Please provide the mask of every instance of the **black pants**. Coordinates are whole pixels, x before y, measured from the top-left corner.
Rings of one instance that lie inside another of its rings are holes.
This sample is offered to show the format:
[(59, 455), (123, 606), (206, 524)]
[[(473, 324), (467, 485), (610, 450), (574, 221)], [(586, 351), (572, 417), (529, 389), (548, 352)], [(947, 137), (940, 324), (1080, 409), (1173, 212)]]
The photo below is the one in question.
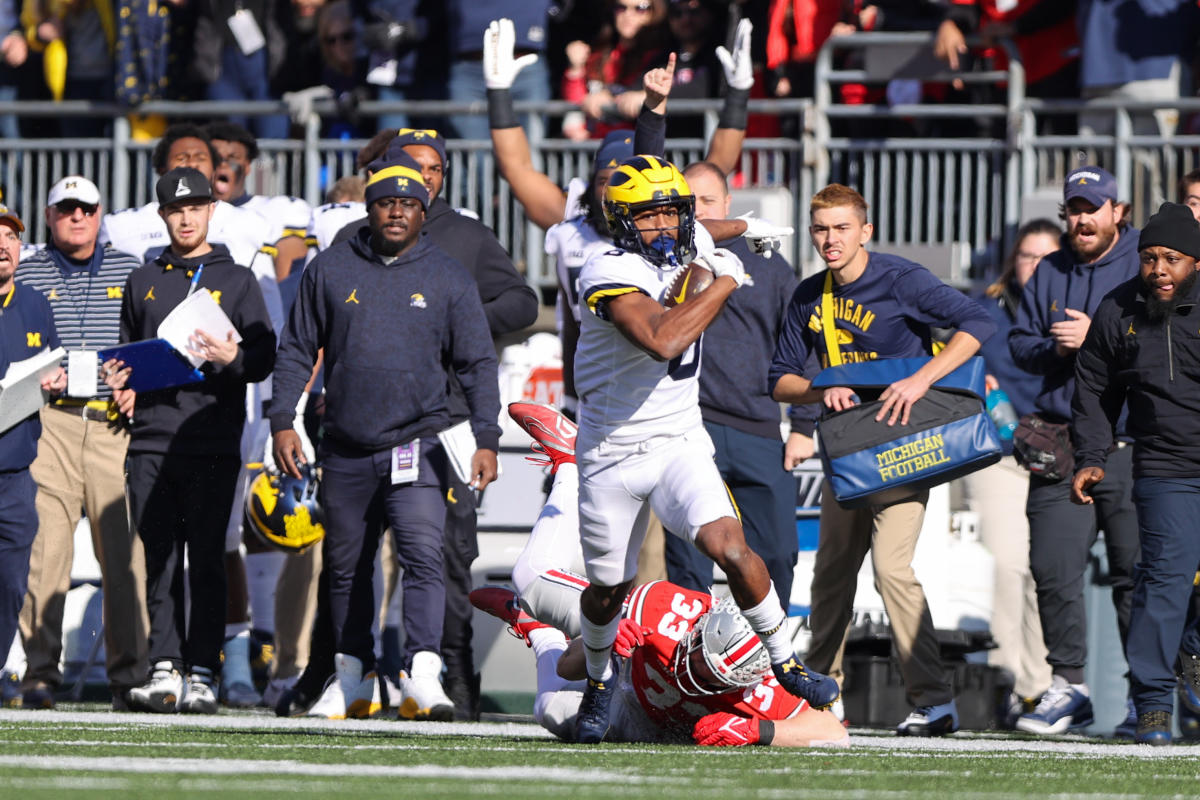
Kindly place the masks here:
[(19, 617), (25, 599), (32, 547), (38, 528), (38, 519), (35, 502), (37, 488), (28, 468), (0, 473), (0, 642), (10, 647), (18, 629)]
[(1099, 529), (1103, 530), (1114, 604), (1123, 651), (1128, 638), (1134, 567), (1139, 554), (1137, 517), (1132, 499), (1132, 447), (1121, 447), (1110, 455), (1105, 468), (1106, 478), (1093, 489), (1094, 506), (1078, 506), (1070, 501), (1071, 480), (1049, 481), (1031, 476), (1026, 509), (1030, 527), (1030, 562), (1037, 589), (1039, 611), (1049, 662), (1055, 674), (1061, 674), (1072, 682), (1082, 682), (1087, 658), (1087, 626), (1084, 596), (1084, 580), (1091, 548)]
[(472, 616), (474, 611), (468, 596), (472, 588), (471, 565), (479, 553), (477, 534), (477, 515), (475, 493), (451, 471), (448, 484), (444, 532), (444, 562), (445, 612), (441, 649), (449, 681), (462, 680), (469, 683), (473, 680), (474, 670), (472, 643)]
[[(794, 476), (783, 469), (783, 442), (746, 433), (725, 425), (705, 422), (705, 427), (714, 442), (717, 466), (731, 493), (740, 513), (748, 546), (763, 559), (784, 609), (788, 608), (798, 551), (798, 543), (795, 516), (797, 486)], [(713, 562), (685, 539), (669, 534), (664, 545), (668, 580), (692, 590), (707, 592), (712, 584)]]
[[(220, 651), (224, 637), (226, 596), (225, 535), (240, 467), (239, 456), (203, 456), (134, 452), (126, 459), (127, 485), (133, 525), (144, 544), (147, 577), (146, 596), (150, 622), (149, 639), (149, 662), (170, 661), (178, 668), (203, 667), (216, 672), (220, 670)], [(184, 608), (184, 547), (187, 551), (190, 607)]]

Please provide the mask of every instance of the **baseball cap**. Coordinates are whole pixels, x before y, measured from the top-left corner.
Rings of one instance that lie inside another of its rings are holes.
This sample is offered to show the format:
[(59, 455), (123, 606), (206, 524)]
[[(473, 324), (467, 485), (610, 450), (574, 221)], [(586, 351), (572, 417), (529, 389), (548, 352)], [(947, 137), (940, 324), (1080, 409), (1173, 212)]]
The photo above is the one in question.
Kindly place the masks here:
[(19, 232), (25, 232), (25, 227), (15, 212), (4, 205), (0, 204), (0, 224), (10, 224)]
[(379, 160), (370, 164), (371, 176), (365, 187), (365, 202), (369, 205), (377, 200), (388, 197), (411, 197), (419, 200), (427, 210), (430, 197), (423, 181), (419, 165), (412, 157), (401, 151), (393, 157)]
[(1069, 173), (1064, 182), (1064, 203), (1078, 197), (1086, 200), (1096, 206), (1101, 206), (1107, 201), (1117, 202), (1117, 182), (1113, 175), (1100, 167), (1088, 165), (1077, 168)]
[(601, 169), (618, 167), (621, 163), (635, 156), (633, 144), (633, 132), (628, 130), (610, 131), (603, 140), (594, 158), (592, 173), (593, 175)]
[(176, 167), (163, 175), (156, 184), (156, 196), (160, 206), (164, 206), (185, 200), (198, 198), (211, 200), (213, 196), (212, 188), (207, 178), (196, 169), (189, 167)]
[(394, 161), (398, 153), (404, 153), (403, 148), (408, 145), (423, 145), (431, 147), (438, 153), (444, 171), (447, 164), (445, 139), (439, 132), (433, 129), (421, 129), (401, 128), (394, 139), (390, 142), (383, 158), (388, 161)]
[(100, 204), (101, 196), (98, 188), (92, 181), (81, 176), (74, 175), (62, 178), (50, 188), (47, 200), (47, 205), (52, 206), (64, 201), (72, 200), (83, 204), (95, 206)]

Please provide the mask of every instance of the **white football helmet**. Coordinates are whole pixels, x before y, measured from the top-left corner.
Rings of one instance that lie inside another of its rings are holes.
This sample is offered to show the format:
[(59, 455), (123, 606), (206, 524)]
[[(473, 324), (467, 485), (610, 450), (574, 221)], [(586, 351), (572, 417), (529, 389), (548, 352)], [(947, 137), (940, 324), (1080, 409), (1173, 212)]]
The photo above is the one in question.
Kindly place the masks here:
[(755, 685), (770, 668), (769, 656), (764, 646), (732, 598), (724, 598), (715, 602), (708, 612), (700, 617), (684, 639), (680, 641), (674, 652), (673, 669), (679, 688), (689, 696), (721, 694), (730, 690)]

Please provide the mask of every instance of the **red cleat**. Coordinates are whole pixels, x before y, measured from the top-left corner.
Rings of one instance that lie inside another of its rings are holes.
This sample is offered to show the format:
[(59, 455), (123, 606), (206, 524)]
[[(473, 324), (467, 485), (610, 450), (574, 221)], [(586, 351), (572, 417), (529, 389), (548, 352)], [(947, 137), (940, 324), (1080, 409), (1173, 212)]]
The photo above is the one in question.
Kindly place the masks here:
[(528, 646), (532, 647), (528, 632), (541, 628), (551, 627), (532, 618), (522, 609), (515, 593), (503, 587), (483, 587), (469, 592), (469, 599), (473, 606), (507, 623), (510, 631), (515, 637), (523, 639)]
[(509, 414), (535, 441), (530, 447), (542, 457), (526, 457), (530, 462), (550, 467), (553, 475), (562, 463), (575, 463), (575, 444), (578, 427), (551, 405), (532, 402), (513, 402), (508, 405)]

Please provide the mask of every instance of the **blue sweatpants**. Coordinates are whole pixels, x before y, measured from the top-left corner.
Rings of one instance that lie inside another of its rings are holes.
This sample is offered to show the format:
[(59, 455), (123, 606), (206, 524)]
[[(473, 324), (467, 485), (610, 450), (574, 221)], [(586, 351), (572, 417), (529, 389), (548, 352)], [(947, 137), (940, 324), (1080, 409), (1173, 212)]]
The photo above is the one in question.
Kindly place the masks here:
[(36, 485), (27, 468), (22, 470), (0, 473), (0, 653), (6, 656), (17, 630), (19, 616), (26, 592), (31, 550), (39, 526), (35, 505)]

